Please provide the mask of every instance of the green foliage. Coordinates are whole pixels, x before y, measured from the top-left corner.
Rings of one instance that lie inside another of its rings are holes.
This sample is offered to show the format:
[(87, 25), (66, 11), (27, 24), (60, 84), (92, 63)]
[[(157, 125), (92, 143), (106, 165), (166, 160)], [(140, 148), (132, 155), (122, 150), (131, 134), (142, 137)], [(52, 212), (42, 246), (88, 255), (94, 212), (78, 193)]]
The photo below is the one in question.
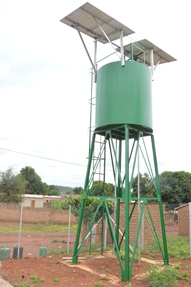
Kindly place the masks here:
[(102, 282), (95, 282), (94, 285), (96, 287), (100, 287), (104, 286)]
[(191, 201), (191, 173), (183, 171), (171, 172), (166, 171), (161, 174), (160, 177), (161, 192), (163, 201), (169, 203), (187, 203)]
[[(174, 204), (183, 203), (187, 203), (191, 201), (191, 173), (183, 171), (181, 171), (173, 172), (167, 171), (162, 173), (159, 177), (160, 182), (161, 192), (163, 202), (170, 203), (176, 203)], [(147, 173), (141, 174), (140, 172), (139, 176), (140, 182), (140, 193), (141, 197), (155, 197), (156, 195), (156, 191), (154, 187), (154, 185), (151, 179)], [(138, 174), (133, 180), (132, 187), (133, 191), (132, 193), (132, 197), (137, 197), (138, 193)]]
[[(85, 202), (85, 207), (84, 209), (83, 220), (86, 225), (89, 222), (96, 210), (100, 201), (100, 199), (98, 198), (94, 198), (90, 197), (92, 198), (87, 198)], [(71, 204), (71, 211), (74, 216), (78, 218), (79, 216), (82, 198), (82, 195), (78, 197), (68, 197), (62, 204), (63, 209), (68, 209)], [(100, 207), (100, 208), (95, 219), (96, 221), (100, 219), (103, 215), (104, 211), (104, 206), (103, 203)], [(109, 200), (107, 200), (107, 203), (110, 214), (113, 213), (114, 209), (114, 206), (113, 201)]]
[(59, 282), (59, 278), (55, 277), (53, 280), (54, 283), (58, 283)]
[(111, 279), (107, 276), (103, 275), (103, 277), (102, 275), (100, 279), (103, 280), (109, 281)]
[[(152, 181), (148, 174), (146, 173), (143, 174), (139, 173), (140, 187), (140, 196), (143, 197), (154, 197), (156, 196), (156, 192)], [(137, 197), (138, 195), (138, 175), (133, 179), (132, 186), (133, 191), (132, 193), (132, 197)]]
[(148, 278), (148, 286), (151, 287), (174, 287), (178, 286), (178, 282), (181, 277), (179, 274), (178, 270), (173, 268), (169, 266), (163, 267), (151, 266), (150, 268), (150, 272)]
[(56, 210), (69, 209), (67, 208), (63, 208), (63, 201), (59, 200), (51, 200), (50, 203), (50, 207), (55, 210)]
[(73, 190), (73, 194), (81, 194), (83, 190), (82, 187), (75, 187)]
[(46, 280), (44, 278), (40, 278), (36, 275), (31, 275), (31, 277), (30, 277), (32, 281), (32, 282), (36, 284), (36, 286), (41, 286), (41, 282), (42, 283)]
[(14, 283), (13, 286), (16, 287), (31, 287), (33, 286), (27, 283), (24, 282), (20, 284)]
[(4, 172), (0, 172), (0, 200), (1, 202), (10, 203), (18, 203), (22, 201), (22, 195), (25, 191), (25, 181), (20, 178), (19, 176), (15, 176), (13, 173), (13, 171), (11, 167)]
[[(53, 209), (62, 210), (60, 209), (68, 210), (70, 205), (71, 207), (71, 211), (73, 215), (77, 218), (79, 217), (80, 210), (82, 198), (82, 195), (81, 195), (77, 197), (75, 197), (71, 196), (64, 200), (63, 201), (59, 200), (55, 201), (51, 201), (51, 208)], [(92, 197), (86, 199), (85, 204), (83, 219), (84, 223), (87, 224), (90, 220), (95, 212), (100, 201), (100, 199), (98, 198), (92, 198)], [(100, 208), (95, 219), (96, 220), (100, 219), (103, 215), (104, 211), (104, 206), (103, 203), (100, 207)], [(114, 204), (113, 201), (109, 200), (107, 200), (107, 203), (110, 214), (113, 213), (114, 208)]]
[[(26, 224), (25, 226), (23, 223), (22, 228), (22, 233), (36, 233), (40, 232), (49, 233), (55, 232), (66, 233), (68, 232), (68, 225), (63, 225), (48, 223), (43, 224), (37, 223), (39, 224), (30, 225)], [(17, 233), (18, 231), (18, 226), (12, 226), (8, 225), (10, 226), (1, 226), (0, 230), (0, 234), (7, 233)], [(70, 229), (71, 232), (76, 232), (77, 226), (77, 224), (71, 224)]]
[(61, 194), (68, 194), (72, 193), (73, 189), (72, 187), (64, 186), (57, 186), (57, 187), (59, 190)]
[[(190, 258), (190, 254), (189, 249), (190, 248), (189, 243), (189, 238), (187, 237), (180, 237), (176, 236), (178, 237), (167, 237), (167, 239), (168, 253), (169, 257), (177, 259), (182, 259), (182, 260)], [(158, 254), (159, 250), (159, 248), (154, 238), (153, 238), (149, 241), (148, 245), (146, 245), (143, 251), (143, 255), (145, 253), (151, 257), (153, 258)], [(162, 240), (160, 240), (160, 243), (162, 247)]]
[(96, 196), (104, 195), (107, 196), (107, 195), (114, 196), (114, 185), (110, 183), (106, 183), (102, 181), (96, 180), (98, 181), (94, 181), (92, 187), (88, 192), (89, 192), (89, 194)]
[(178, 237), (168, 237), (167, 239), (168, 251), (169, 257), (172, 257), (178, 259), (189, 259), (190, 257), (190, 253), (189, 238), (187, 237), (180, 237), (176, 236)]
[(47, 187), (46, 185), (47, 191), (46, 195), (53, 196), (59, 196), (60, 194), (60, 192), (58, 187), (54, 185), (47, 185)]
[(33, 285), (31, 285), (27, 283), (24, 282), (20, 284), (14, 283), (14, 285), (12, 286), (17, 287), (31, 287), (35, 285), (37, 287), (39, 286), (40, 287), (41, 285), (45, 280), (44, 278), (39, 278), (38, 276), (34, 275), (33, 274), (30, 278), (32, 281)]
[(21, 169), (20, 174), (21, 178), (26, 181), (26, 193), (29, 194), (36, 194), (45, 195), (47, 192), (47, 186), (46, 184), (42, 182), (40, 177), (35, 171), (32, 167), (30, 167), (26, 166), (26, 167)]

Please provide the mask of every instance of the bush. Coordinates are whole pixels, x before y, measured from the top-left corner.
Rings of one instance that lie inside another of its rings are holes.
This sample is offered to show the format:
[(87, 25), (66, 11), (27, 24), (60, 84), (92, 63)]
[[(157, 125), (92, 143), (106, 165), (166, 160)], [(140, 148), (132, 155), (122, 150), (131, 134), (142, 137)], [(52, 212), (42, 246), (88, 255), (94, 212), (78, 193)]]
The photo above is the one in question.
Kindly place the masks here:
[(151, 287), (174, 287), (178, 286), (178, 282), (181, 277), (179, 274), (177, 269), (173, 269), (173, 268), (169, 266), (165, 267), (150, 266), (150, 271), (148, 279), (148, 286)]

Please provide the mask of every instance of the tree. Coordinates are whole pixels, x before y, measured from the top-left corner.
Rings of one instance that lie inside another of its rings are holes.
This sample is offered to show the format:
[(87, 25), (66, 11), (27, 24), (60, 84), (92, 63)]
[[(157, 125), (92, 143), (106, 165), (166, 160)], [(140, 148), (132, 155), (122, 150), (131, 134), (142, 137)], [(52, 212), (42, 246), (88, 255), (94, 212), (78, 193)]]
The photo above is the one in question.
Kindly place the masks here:
[[(87, 225), (90, 221), (95, 212), (100, 201), (99, 198), (94, 198), (90, 197), (92, 198), (87, 198), (85, 202), (85, 206), (84, 210), (83, 219), (84, 224)], [(77, 218), (79, 217), (80, 210), (82, 199), (82, 195), (78, 196), (80, 197), (73, 197), (71, 196), (66, 199), (67, 200), (62, 201), (62, 209), (69, 209), (69, 206), (71, 206), (71, 210), (73, 215)], [(105, 208), (103, 204), (102, 204), (96, 216), (95, 221), (97, 221), (103, 216), (104, 210)], [(107, 202), (109, 213), (112, 214), (114, 210), (114, 203), (113, 201), (108, 199)]]
[[(139, 173), (140, 185), (140, 196), (143, 197), (152, 197), (156, 196), (156, 192), (154, 188), (154, 186), (152, 181), (148, 174), (146, 173), (143, 174)], [(138, 197), (138, 174), (133, 180), (132, 187), (133, 191), (131, 196)]]
[(82, 187), (75, 187), (73, 190), (73, 194), (79, 194), (83, 191)]
[(187, 203), (191, 201), (191, 173), (183, 171), (172, 172), (166, 171), (161, 174), (160, 177), (161, 192), (163, 201), (169, 203)]
[(57, 186), (53, 185), (47, 185), (47, 195), (51, 196), (55, 195), (53, 196), (59, 196), (60, 194), (59, 188)]
[(96, 180), (95, 182), (94, 180), (90, 193), (93, 195), (98, 196), (103, 195), (107, 195), (114, 196), (114, 192), (115, 188), (113, 184), (109, 183), (105, 183), (102, 181)]
[(18, 203), (22, 201), (22, 194), (25, 193), (25, 186), (26, 182), (20, 177), (13, 174), (13, 170), (11, 167), (4, 172), (0, 172), (0, 200), (1, 202), (10, 203)]
[(47, 194), (48, 190), (47, 185), (44, 183), (42, 181), (40, 177), (35, 171), (32, 167), (26, 166), (26, 167), (21, 169), (20, 174), (22, 179), (26, 181), (26, 193), (31, 194), (39, 194), (43, 195)]

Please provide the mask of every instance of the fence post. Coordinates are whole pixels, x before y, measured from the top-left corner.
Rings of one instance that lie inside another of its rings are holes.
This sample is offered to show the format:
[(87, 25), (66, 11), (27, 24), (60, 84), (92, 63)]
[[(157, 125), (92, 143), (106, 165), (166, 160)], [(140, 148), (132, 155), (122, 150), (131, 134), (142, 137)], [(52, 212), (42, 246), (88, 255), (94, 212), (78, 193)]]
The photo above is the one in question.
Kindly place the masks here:
[(20, 256), (20, 247), (21, 239), (22, 225), (23, 210), (23, 201), (21, 204), (20, 219), (19, 233), (18, 240), (18, 248), (17, 259), (21, 258), (20, 257), (19, 254)]
[(189, 234), (190, 248), (190, 258), (191, 256), (191, 202), (189, 202)]
[(71, 205), (69, 205), (69, 215), (68, 230), (68, 244), (66, 245), (68, 245), (67, 249), (67, 253), (69, 254), (70, 248), (69, 249), (70, 245), (70, 237), (71, 223)]

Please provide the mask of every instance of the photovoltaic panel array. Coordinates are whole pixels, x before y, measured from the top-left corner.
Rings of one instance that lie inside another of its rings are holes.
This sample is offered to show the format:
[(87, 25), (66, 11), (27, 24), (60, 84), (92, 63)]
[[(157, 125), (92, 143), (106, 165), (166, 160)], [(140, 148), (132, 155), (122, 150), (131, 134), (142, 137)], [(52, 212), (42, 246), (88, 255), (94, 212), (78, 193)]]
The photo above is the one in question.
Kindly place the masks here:
[(101, 27), (107, 35), (110, 41), (112, 41), (116, 40), (120, 38), (120, 31), (123, 30), (123, 36), (127, 36), (134, 33), (134, 31), (133, 31), (118, 21), (114, 19), (94, 6), (87, 2), (83, 5), (62, 19), (60, 21), (74, 28), (78, 26), (79, 31), (95, 39), (104, 44), (109, 42), (108, 41), (104, 34), (100, 29), (99, 24)]

